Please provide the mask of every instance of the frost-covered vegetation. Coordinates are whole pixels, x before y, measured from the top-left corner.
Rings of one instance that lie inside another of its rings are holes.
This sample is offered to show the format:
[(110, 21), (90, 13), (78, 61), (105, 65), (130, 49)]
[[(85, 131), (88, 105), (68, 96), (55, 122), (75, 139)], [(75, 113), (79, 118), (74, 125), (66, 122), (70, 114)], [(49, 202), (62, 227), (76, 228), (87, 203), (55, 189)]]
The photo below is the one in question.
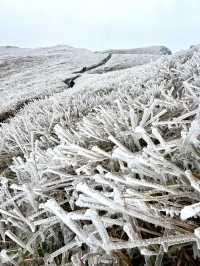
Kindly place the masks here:
[(175, 265), (183, 260), (190, 265), (198, 265), (200, 253), (200, 222), (199, 218), (200, 208), (200, 113), (199, 105), (200, 89), (200, 47), (196, 46), (188, 50), (172, 55), (165, 56), (152, 63), (123, 70), (100, 74), (84, 74), (77, 81), (74, 87), (41, 100), (36, 100), (26, 106), (7, 122), (1, 124), (0, 133), (0, 191), (0, 224), (1, 246), (0, 259), (2, 265), (66, 265), (70, 266), (87, 265)]

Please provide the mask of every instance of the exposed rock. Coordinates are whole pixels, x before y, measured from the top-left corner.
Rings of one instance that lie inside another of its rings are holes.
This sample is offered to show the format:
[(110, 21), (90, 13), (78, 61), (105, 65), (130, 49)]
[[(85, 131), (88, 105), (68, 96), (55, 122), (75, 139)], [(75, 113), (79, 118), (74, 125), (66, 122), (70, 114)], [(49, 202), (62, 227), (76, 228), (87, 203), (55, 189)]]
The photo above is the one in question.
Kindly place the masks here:
[(74, 76), (69, 78), (66, 78), (63, 82), (69, 87), (67, 88), (72, 88), (75, 84), (75, 80), (81, 76), (79, 75)]

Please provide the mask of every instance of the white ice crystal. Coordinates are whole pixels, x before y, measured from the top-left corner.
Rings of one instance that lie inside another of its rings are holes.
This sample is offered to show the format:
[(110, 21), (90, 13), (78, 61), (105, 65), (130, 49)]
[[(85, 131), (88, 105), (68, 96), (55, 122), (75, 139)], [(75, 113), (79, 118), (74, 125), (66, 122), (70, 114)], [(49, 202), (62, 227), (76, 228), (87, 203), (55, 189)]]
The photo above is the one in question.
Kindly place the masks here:
[[(117, 54), (106, 65), (88, 73), (82, 73), (75, 83), (73, 88), (67, 88), (62, 82), (62, 88), (58, 86), (71, 72), (96, 63), (106, 55), (63, 47), (33, 51), (21, 51), (24, 57), (10, 58), (13, 64), (19, 64), (19, 59), (28, 65), (26, 53), (32, 53), (33, 66), (28, 71), (11, 74), (9, 69), (2, 71), (5, 76), (0, 79), (4, 91), (11, 87), (14, 77), (18, 74), (19, 78), (16, 86), (1, 99), (4, 103), (0, 109), (3, 122), (0, 128), (0, 235), (3, 241), (8, 241), (7, 247), (1, 250), (0, 263), (17, 265), (20, 256), (30, 259), (31, 263), (45, 265), (58, 263), (72, 266), (86, 263), (90, 266), (101, 265), (122, 265), (122, 260), (132, 260), (139, 251), (148, 266), (150, 256), (155, 256), (156, 266), (161, 265), (164, 252), (169, 252), (171, 245), (175, 249), (192, 245), (195, 258), (199, 251), (200, 173), (199, 127), (200, 123), (200, 111), (199, 107), (200, 85), (199, 73), (200, 47), (196, 46), (190, 49), (173, 55), (165, 56), (151, 63), (122, 70), (99, 74), (93, 74), (116, 64)], [(20, 110), (15, 107), (15, 113), (5, 118), (5, 110), (17, 104), (13, 100), (21, 99), (20, 90), (27, 98), (40, 95), (45, 96), (52, 95), (43, 99), (37, 99)], [(21, 84), (25, 74), (29, 73), (34, 86), (38, 84), (38, 89), (32, 94), (30, 87), (24, 88), (30, 81)], [(119, 59), (123, 65), (127, 58), (126, 54)], [(4, 86), (10, 74), (9, 85)], [(4, 55), (4, 61), (8, 60), (8, 55)], [(38, 258), (38, 252), (42, 253), (42, 258)], [(38, 65), (44, 68), (36, 71)]]

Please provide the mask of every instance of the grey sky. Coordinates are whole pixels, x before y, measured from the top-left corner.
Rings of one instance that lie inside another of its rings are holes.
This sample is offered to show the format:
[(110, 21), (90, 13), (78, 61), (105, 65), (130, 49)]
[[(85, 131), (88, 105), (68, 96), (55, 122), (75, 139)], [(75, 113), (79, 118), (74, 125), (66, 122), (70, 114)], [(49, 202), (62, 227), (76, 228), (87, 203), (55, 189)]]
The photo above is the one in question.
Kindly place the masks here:
[(98, 49), (113, 48), (129, 48), (157, 44), (163, 44), (174, 50), (189, 47), (191, 44), (200, 43), (200, 0), (0, 0), (0, 45), (15, 45), (25, 47), (48, 46), (59, 44), (67, 44), (72, 46), (89, 48), (94, 50)]

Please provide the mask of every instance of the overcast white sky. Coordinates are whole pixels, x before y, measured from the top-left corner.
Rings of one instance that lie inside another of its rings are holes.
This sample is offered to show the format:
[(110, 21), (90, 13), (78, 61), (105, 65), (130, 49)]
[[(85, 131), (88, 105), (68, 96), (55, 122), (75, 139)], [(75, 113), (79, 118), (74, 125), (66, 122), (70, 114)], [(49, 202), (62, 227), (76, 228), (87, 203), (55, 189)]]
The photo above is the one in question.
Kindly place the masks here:
[(59, 44), (66, 44), (77, 47), (89, 48), (94, 50), (98, 49), (113, 48), (130, 48), (149, 45), (158, 44), (166, 45), (173, 50), (189, 47), (191, 44), (200, 43), (200, 0), (0, 0), (0, 45), (13, 45), (25, 47), (49, 46)]

